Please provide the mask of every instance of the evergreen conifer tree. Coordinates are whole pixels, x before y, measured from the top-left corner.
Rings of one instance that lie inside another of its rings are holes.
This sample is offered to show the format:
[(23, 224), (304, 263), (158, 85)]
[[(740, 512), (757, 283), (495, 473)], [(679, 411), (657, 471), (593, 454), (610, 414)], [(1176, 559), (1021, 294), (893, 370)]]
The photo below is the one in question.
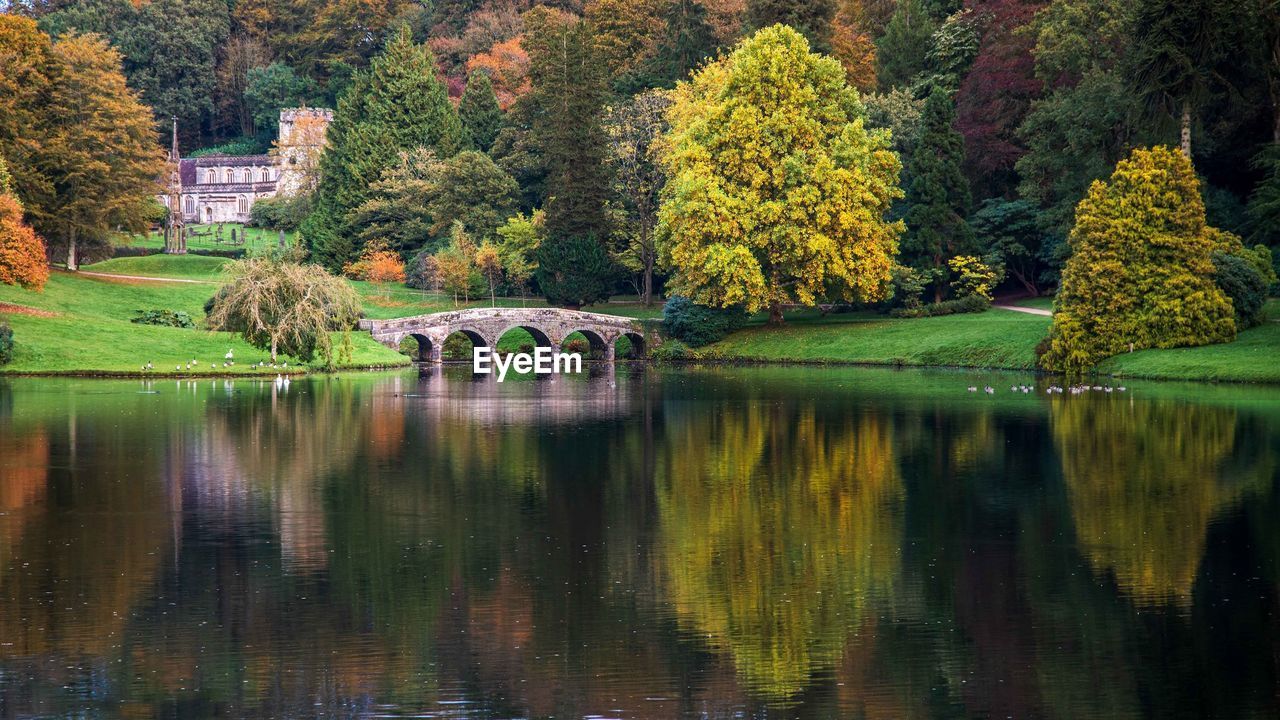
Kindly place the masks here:
[(472, 72), (468, 78), (467, 85), (459, 103), (458, 112), (467, 140), (472, 147), (483, 152), (488, 152), (502, 126), (503, 116), (491, 82), (486, 72), (477, 70)]
[(915, 77), (928, 67), (928, 50), (932, 47), (931, 39), (937, 27), (920, 0), (902, 0), (897, 6), (883, 34), (877, 41), (877, 73), (880, 86), (886, 89), (910, 84)]
[(390, 38), (382, 54), (375, 58), (368, 70), (357, 75), (341, 99), (328, 133), (329, 146), (321, 162), (321, 176), (313, 211), (300, 230), (317, 259), (335, 271), (358, 256), (357, 235), (349, 225), (349, 215), (370, 196), (371, 188), (386, 168), (397, 162), (400, 152), (422, 147), (435, 151), (439, 157), (450, 157), (462, 143), (462, 127), (444, 86), (437, 78), (433, 53), (424, 45), (415, 44), (408, 29), (403, 27)]
[(836, 11), (836, 4), (834, 0), (748, 0), (746, 10), (748, 28), (759, 30), (775, 24), (788, 25), (802, 34), (809, 40), (811, 48), (816, 52), (827, 53), (831, 52), (832, 26)]
[[(905, 218), (908, 231), (903, 244), (903, 251), (910, 265), (944, 273), (948, 258), (970, 251), (974, 244), (974, 234), (967, 220), (971, 202), (971, 194), (968, 182), (961, 169), (964, 158), (963, 138), (955, 128), (955, 112), (953, 102), (945, 90), (935, 87), (926, 102), (921, 121), (921, 132), (911, 163), (912, 180), (906, 195), (907, 210)], [(936, 286), (936, 297), (940, 300), (944, 284), (939, 276)]]
[[(541, 152), (547, 172), (546, 237), (541, 249), (549, 264), (542, 266), (540, 272), (557, 274), (561, 282), (571, 286), (595, 287), (608, 265), (587, 261), (596, 254), (558, 249), (557, 244), (568, 243), (577, 248), (589, 242), (601, 244), (612, 234), (605, 209), (612, 188), (605, 162), (608, 150), (602, 115), (607, 89), (602, 64), (597, 60), (589, 26), (583, 21), (567, 20), (540, 6), (526, 14), (526, 47), (530, 56), (531, 98), (537, 108), (533, 129), (535, 142)], [(552, 301), (578, 305), (581, 299), (560, 295)], [(581, 256), (584, 261), (564, 266), (554, 265), (565, 258)], [(568, 276), (575, 274), (595, 276), (575, 279)], [(551, 299), (554, 290), (543, 284)]]
[(686, 79), (691, 71), (714, 52), (717, 46), (714, 30), (707, 20), (707, 9), (699, 0), (672, 0), (664, 10), (665, 31), (656, 49), (652, 64), (652, 74), (660, 86), (671, 87), (678, 81)]

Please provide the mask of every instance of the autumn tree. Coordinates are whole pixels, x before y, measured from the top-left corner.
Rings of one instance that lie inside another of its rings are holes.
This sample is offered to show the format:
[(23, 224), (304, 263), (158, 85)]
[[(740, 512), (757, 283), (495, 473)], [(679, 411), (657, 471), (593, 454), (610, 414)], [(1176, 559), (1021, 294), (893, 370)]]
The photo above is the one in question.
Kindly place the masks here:
[(904, 256), (912, 266), (933, 271), (935, 278), (935, 300), (941, 300), (948, 259), (973, 249), (975, 237), (967, 219), (972, 199), (968, 182), (962, 170), (965, 151), (963, 139), (954, 127), (955, 115), (951, 98), (943, 88), (935, 87), (925, 104), (920, 135), (910, 166), (912, 179), (906, 195), (907, 212), (905, 216), (907, 231), (902, 247)]
[(836, 11), (836, 0), (746, 0), (746, 26), (752, 30), (760, 30), (776, 24), (786, 25), (796, 30), (805, 36), (815, 51), (825, 53), (831, 51), (832, 25)]
[(488, 75), (485, 71), (474, 71), (469, 76), (466, 88), (459, 102), (458, 112), (467, 143), (479, 151), (488, 152), (501, 128), (503, 119), (502, 111)]
[(48, 74), (50, 83), (42, 99), (36, 125), (28, 130), (39, 138), (39, 153), (31, 157), (31, 174), (17, 177), (26, 209), (34, 228), (65, 256), (68, 270), (77, 270), (82, 253), (96, 254), (108, 246), (110, 233), (118, 229), (140, 231), (146, 228), (164, 159), (152, 122), (151, 112), (127, 86), (120, 68), (120, 55), (103, 40), (93, 35), (69, 35), (50, 46)]
[(487, 73), (489, 77), (501, 109), (506, 110), (518, 99), (530, 91), (531, 86), (529, 78), (529, 57), (523, 48), (521, 35), (496, 43), (486, 51), (473, 56), (467, 60), (466, 67), (469, 72), (474, 73), (478, 71)]
[(385, 242), (374, 241), (365, 245), (358, 259), (344, 267), (343, 274), (349, 278), (371, 282), (383, 289), (385, 295), (387, 284), (392, 283), (404, 282), (406, 276), (404, 264), (399, 254), (392, 250)]
[(676, 272), (675, 289), (700, 304), (717, 307), (743, 306), (752, 312), (767, 308), (772, 322), (781, 322), (783, 304), (811, 305), (825, 297), (872, 301), (885, 297), (902, 225), (883, 219), (892, 202), (903, 194), (896, 184), (900, 163), (889, 147), (888, 132), (865, 129), (865, 112), (837, 60), (812, 53), (802, 35), (788, 27), (773, 27), (760, 31), (724, 58), (705, 67), (675, 91), (664, 163), (669, 176), (659, 216), (662, 258)]
[(641, 300), (646, 307), (652, 304), (654, 271), (657, 258), (656, 232), (661, 191), (666, 179), (657, 151), (660, 138), (667, 130), (665, 113), (671, 102), (669, 95), (661, 91), (648, 91), (637, 95), (611, 111), (606, 123), (610, 144), (610, 159), (619, 199), (625, 211), (625, 223), (619, 230), (621, 264), (640, 273), (642, 280)]
[(1073, 253), (1065, 266), (1046, 354), (1040, 360), (1047, 369), (1074, 372), (1086, 371), (1107, 357), (1132, 349), (1181, 347), (1233, 340), (1236, 330), (1231, 302), (1215, 284), (1211, 254), (1221, 243), (1220, 232), (1206, 225), (1199, 184), (1189, 159), (1173, 149), (1160, 147), (1136, 150), (1118, 165), (1108, 182), (1095, 182), (1077, 209), (1075, 225), (1069, 237)]
[(475, 258), (476, 268), (485, 279), (488, 285), (491, 297), (491, 306), (496, 306), (496, 288), (502, 277), (503, 270), (500, 252), (496, 246), (489, 242), (484, 242), (477, 248)]
[(7, 186), (7, 174), (4, 163), (0, 160), (0, 283), (15, 285), (34, 290), (42, 289), (49, 275), (43, 242), (23, 220), (22, 206)]
[(342, 97), (328, 132), (329, 147), (321, 159), (315, 209), (303, 225), (302, 234), (318, 260), (330, 267), (339, 268), (357, 255), (356, 237), (347, 226), (349, 214), (369, 197), (370, 187), (402, 151), (424, 146), (444, 157), (454, 154), (462, 141), (462, 126), (442, 84), (436, 77), (433, 55), (425, 46), (414, 43), (407, 28), (401, 28), (387, 43), (383, 53), (375, 59), (368, 70), (357, 75), (351, 88)]
[(431, 256), (431, 263), (436, 279), (444, 291), (453, 295), (456, 307), (458, 303), (458, 296), (462, 295), (464, 303), (469, 301), (472, 278), (476, 269), (475, 265), (477, 248), (461, 222), (455, 222), (450, 230), (449, 243)]
[[(602, 254), (607, 257), (602, 244), (612, 233), (605, 209), (612, 188), (605, 163), (608, 154), (607, 139), (601, 123), (606, 91), (605, 80), (589, 25), (540, 7), (525, 14), (533, 93), (531, 98), (539, 112), (534, 116), (533, 137), (547, 169), (546, 238), (539, 249), (540, 287), (556, 300), (574, 305), (595, 299), (609, 267), (596, 261)], [(573, 261), (577, 263), (551, 267), (545, 260)], [(598, 253), (585, 247), (588, 242), (601, 246)], [(564, 295), (553, 296), (557, 287), (567, 290)], [(553, 277), (554, 281), (545, 284), (540, 280)], [(585, 277), (585, 273), (597, 273), (597, 277)]]
[(13, 189), (26, 202), (30, 202), (29, 191), (36, 186), (37, 172), (34, 165), (41, 152), (43, 138), (39, 128), (43, 121), (43, 96), (48, 94), (52, 67), (50, 37), (39, 30), (35, 21), (12, 14), (0, 14), (0, 157), (4, 158), (13, 179)]

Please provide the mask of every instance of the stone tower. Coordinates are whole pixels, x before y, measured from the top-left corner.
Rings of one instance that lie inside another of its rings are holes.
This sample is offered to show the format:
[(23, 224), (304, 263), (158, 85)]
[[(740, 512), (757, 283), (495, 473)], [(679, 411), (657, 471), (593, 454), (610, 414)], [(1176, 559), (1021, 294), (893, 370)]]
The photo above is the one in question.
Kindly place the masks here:
[(312, 191), (317, 180), (320, 156), (327, 144), (327, 129), (333, 117), (333, 111), (327, 108), (283, 108), (280, 113), (279, 136), (272, 154), (277, 155), (279, 166), (278, 193), (285, 196)]
[(187, 246), (182, 206), (181, 163), (178, 144), (176, 115), (172, 119), (172, 141), (170, 154), (168, 160), (168, 221), (165, 231), (164, 253), (169, 254), (186, 254)]

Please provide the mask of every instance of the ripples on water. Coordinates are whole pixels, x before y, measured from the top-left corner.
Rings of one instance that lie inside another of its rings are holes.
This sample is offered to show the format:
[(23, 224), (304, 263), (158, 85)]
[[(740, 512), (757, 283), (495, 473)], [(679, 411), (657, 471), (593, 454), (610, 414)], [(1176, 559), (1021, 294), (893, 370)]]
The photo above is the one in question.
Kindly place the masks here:
[(285, 389), (258, 382), (0, 380), (0, 715), (152, 716), (687, 717), (1274, 717), (1280, 713), (1280, 495), (1280, 390), (1143, 384), (1122, 395), (968, 394), (973, 382), (1007, 386), (1009, 377), (872, 370), (754, 368), (635, 372), (496, 383), (459, 371), (302, 380)]

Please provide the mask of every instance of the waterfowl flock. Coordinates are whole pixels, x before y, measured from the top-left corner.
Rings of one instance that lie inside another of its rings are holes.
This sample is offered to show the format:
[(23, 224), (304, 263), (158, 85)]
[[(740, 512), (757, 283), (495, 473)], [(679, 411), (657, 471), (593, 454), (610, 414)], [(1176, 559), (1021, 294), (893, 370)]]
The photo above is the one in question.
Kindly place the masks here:
[[(1127, 388), (1123, 386), (1081, 385), (1072, 385), (1064, 387), (1053, 384), (1044, 390), (1047, 395), (1067, 393), (1074, 395), (1078, 395), (1088, 392), (1100, 392), (1104, 393), (1121, 392), (1126, 392)], [(1036, 390), (1036, 385), (1012, 385), (1009, 392), (1028, 394)], [(996, 391), (992, 386), (987, 385), (982, 388), (983, 392), (989, 395), (994, 395)], [(973, 393), (979, 392), (978, 386), (968, 386), (967, 391)]]

